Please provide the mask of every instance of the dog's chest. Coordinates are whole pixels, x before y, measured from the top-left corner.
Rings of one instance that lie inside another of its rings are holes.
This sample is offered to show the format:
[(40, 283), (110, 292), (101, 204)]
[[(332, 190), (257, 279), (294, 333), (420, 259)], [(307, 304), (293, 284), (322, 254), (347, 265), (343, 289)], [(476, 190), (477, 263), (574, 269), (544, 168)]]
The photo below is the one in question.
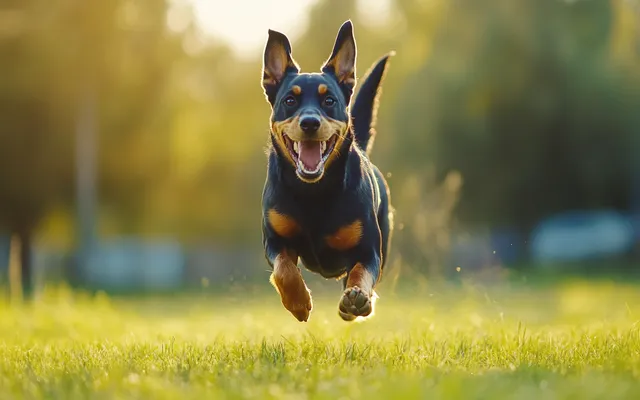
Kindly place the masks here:
[(361, 218), (340, 215), (336, 216), (325, 215), (322, 219), (307, 220), (301, 230), (298, 252), (307, 268), (326, 277), (335, 277), (341, 275), (347, 266), (350, 252), (358, 246), (362, 239), (364, 226)]

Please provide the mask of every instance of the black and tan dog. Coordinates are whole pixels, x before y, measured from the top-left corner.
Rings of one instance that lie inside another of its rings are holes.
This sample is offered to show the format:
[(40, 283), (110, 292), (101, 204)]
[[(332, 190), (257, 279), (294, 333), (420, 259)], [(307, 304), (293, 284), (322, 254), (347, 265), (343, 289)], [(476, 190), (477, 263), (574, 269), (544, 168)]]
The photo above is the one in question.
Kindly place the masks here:
[(382, 174), (368, 158), (374, 132), (373, 127), (381, 84), (390, 53), (376, 62), (364, 80), (351, 108), (350, 104), (355, 84), (356, 45), (351, 21), (347, 21), (340, 28), (331, 54), (319, 73), (302, 73), (293, 59), (290, 42), (284, 34), (269, 29), (264, 55), (262, 86), (272, 109), (267, 177), (263, 193), (263, 242), (268, 262), (272, 269), (271, 280), (281, 297), (283, 305), (300, 321), (307, 321), (312, 308), (311, 296), (297, 265), (300, 258), (307, 269), (327, 278), (343, 279), (343, 293), (339, 305), (339, 314), (346, 322), (369, 315), (373, 312), (374, 289), (384, 269), (392, 228), (392, 218), (388, 187)]

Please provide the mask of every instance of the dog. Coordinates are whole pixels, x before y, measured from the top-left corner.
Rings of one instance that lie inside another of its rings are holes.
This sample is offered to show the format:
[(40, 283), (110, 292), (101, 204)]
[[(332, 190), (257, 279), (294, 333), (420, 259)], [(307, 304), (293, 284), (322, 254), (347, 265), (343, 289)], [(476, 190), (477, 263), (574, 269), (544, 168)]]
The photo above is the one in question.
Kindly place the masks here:
[(306, 322), (313, 308), (312, 297), (298, 266), (299, 258), (306, 269), (327, 279), (342, 280), (343, 291), (338, 306), (338, 313), (345, 322), (372, 315), (376, 297), (375, 288), (383, 273), (393, 230), (393, 210), (390, 204), (390, 191), (383, 175), (369, 158), (375, 132), (374, 128), (382, 82), (392, 51), (375, 62), (365, 77), (351, 106), (352, 95), (356, 84), (356, 43), (351, 20), (346, 20), (339, 29), (332, 52), (318, 73), (302, 73), (293, 58), (291, 45), (286, 35), (270, 29), (264, 50), (262, 86), (267, 102), (271, 105), (270, 138), (267, 148), (267, 173), (262, 195), (262, 239), (266, 258), (271, 270), (270, 281), (280, 295), (283, 306), (300, 322)]

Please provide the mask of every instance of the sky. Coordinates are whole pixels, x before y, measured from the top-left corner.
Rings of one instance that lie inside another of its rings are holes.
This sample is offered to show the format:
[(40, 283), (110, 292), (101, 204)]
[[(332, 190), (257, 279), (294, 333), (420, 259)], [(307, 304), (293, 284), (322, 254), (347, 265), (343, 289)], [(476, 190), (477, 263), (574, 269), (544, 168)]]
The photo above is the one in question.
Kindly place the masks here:
[(192, 4), (196, 17), (196, 21), (202, 30), (209, 35), (215, 36), (231, 44), (240, 57), (250, 57), (256, 50), (261, 51), (266, 39), (268, 28), (280, 31), (292, 38), (303, 29), (307, 21), (307, 10), (318, 0), (186, 0)]
[[(188, 4), (192, 6), (196, 18), (196, 22), (205, 35), (215, 37), (229, 43), (239, 57), (248, 58), (255, 56), (256, 52), (262, 51), (267, 37), (267, 29), (273, 29), (286, 34), (290, 39), (294, 40), (298, 34), (302, 32), (308, 21), (308, 11), (319, 0), (171, 0), (176, 4)], [(390, 11), (391, 4), (389, 0), (355, 0), (359, 16), (373, 23), (383, 21)], [(179, 25), (179, 17), (175, 22)]]

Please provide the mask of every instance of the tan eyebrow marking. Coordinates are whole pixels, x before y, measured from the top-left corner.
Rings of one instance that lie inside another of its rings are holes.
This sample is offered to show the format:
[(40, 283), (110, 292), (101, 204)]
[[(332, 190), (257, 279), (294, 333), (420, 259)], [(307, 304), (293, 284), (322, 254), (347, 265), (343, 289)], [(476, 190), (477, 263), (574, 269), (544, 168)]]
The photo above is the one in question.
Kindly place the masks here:
[(320, 84), (318, 87), (318, 92), (320, 95), (324, 95), (327, 91), (327, 89), (328, 89), (326, 84)]
[(301, 87), (297, 85), (293, 85), (295, 86), (292, 86), (292, 92), (296, 95), (300, 95), (302, 91)]

